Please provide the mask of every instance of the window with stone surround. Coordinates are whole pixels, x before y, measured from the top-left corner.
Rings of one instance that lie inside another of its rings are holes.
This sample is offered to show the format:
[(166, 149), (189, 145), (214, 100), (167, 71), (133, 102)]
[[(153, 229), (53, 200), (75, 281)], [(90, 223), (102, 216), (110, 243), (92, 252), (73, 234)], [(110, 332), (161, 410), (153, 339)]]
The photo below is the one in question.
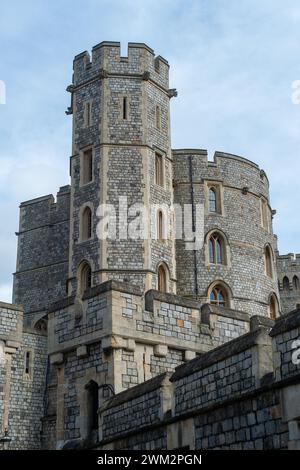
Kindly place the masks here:
[(79, 277), (79, 281), (80, 285), (79, 286), (80, 290), (80, 294), (83, 295), (92, 285), (92, 274), (91, 267), (87, 261), (83, 262), (80, 268)]
[(288, 291), (290, 290), (290, 285), (289, 280), (287, 276), (286, 275), (283, 279), (283, 290)]
[(32, 379), (33, 361), (33, 352), (31, 349), (27, 349), (24, 353), (24, 363), (23, 378), (27, 380), (30, 379), (28, 380)]
[(298, 276), (295, 275), (293, 278), (293, 289), (296, 290), (300, 290), (300, 284)]
[(265, 248), (265, 254), (264, 252), (265, 262), (265, 267), (266, 275), (271, 278), (273, 278), (273, 256), (272, 251), (269, 245), (268, 244)]
[(93, 151), (91, 148), (86, 150), (82, 153), (81, 166), (81, 184), (84, 185), (92, 181), (93, 179)]
[(163, 161), (163, 157), (161, 154), (157, 153), (155, 153), (155, 184), (160, 186), (164, 186), (164, 180)]
[(155, 109), (155, 124), (157, 129), (160, 130), (161, 130), (161, 109), (159, 105), (157, 105)]
[(222, 215), (222, 199), (221, 185), (217, 183), (208, 183), (207, 186), (207, 212), (211, 214), (217, 214)]
[(209, 260), (210, 264), (221, 264), (226, 265), (226, 245), (225, 241), (223, 237), (220, 233), (216, 232), (215, 232), (210, 236), (209, 241)]
[(157, 273), (158, 280), (157, 287), (158, 285), (158, 290), (161, 292), (168, 292), (168, 275), (167, 268), (164, 264), (160, 264), (160, 265), (158, 268), (158, 275)]
[(216, 305), (222, 307), (230, 308), (230, 296), (229, 289), (227, 288), (223, 282), (218, 281), (211, 286), (208, 291), (208, 295), (209, 303), (213, 305)]
[(264, 229), (268, 231), (269, 231), (269, 221), (268, 206), (268, 201), (262, 198), (261, 201), (261, 224)]
[(159, 210), (157, 213), (157, 239), (160, 241), (164, 241), (166, 240), (165, 225), (165, 219), (162, 210)]
[(278, 315), (278, 309), (279, 311), (278, 304), (277, 296), (274, 294), (273, 294), (270, 296), (269, 305), (269, 315), (271, 319), (275, 320)]
[(85, 127), (90, 127), (92, 122), (92, 102), (90, 101), (88, 101), (84, 103), (84, 123)]
[(89, 206), (85, 207), (82, 214), (81, 227), (81, 241), (85, 241), (91, 239), (92, 237), (92, 212)]

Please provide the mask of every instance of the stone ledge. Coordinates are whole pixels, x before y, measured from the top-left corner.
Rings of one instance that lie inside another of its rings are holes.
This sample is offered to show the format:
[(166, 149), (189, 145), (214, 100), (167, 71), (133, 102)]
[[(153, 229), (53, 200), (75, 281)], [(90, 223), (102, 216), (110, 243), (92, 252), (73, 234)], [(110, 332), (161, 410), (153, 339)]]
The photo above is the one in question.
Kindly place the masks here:
[(263, 335), (268, 336), (266, 328), (261, 328), (254, 331), (247, 333), (208, 352), (192, 360), (185, 364), (178, 366), (175, 370), (174, 374), (171, 376), (170, 381), (173, 382), (206, 368), (216, 363), (238, 354), (258, 344), (259, 338)]
[(209, 304), (204, 304), (201, 308), (201, 322), (205, 323), (205, 324), (209, 325), (209, 316), (212, 314), (225, 317), (234, 319), (250, 323), (250, 319), (249, 314), (248, 314), (244, 312), (218, 306)]
[(273, 337), (277, 335), (296, 328), (300, 326), (300, 309), (297, 309), (282, 316), (275, 321), (275, 324), (273, 328), (270, 333), (270, 336)]
[(116, 291), (130, 294), (138, 296), (142, 296), (142, 292), (139, 287), (131, 284), (118, 281), (111, 280), (100, 284), (100, 285), (90, 288), (83, 296), (82, 300), (86, 300), (103, 293), (111, 291)]
[(164, 293), (159, 291), (153, 290), (149, 290), (145, 295), (145, 310), (152, 312), (154, 311), (154, 300), (157, 300), (163, 303), (167, 303), (184, 307), (194, 309), (200, 310), (200, 303), (195, 301), (191, 300), (169, 293)]
[(51, 305), (48, 310), (48, 313), (50, 313), (54, 312), (58, 310), (61, 310), (74, 304), (75, 298), (75, 296), (70, 296), (56, 302)]
[(261, 326), (268, 327), (266, 328), (270, 328), (274, 327), (275, 321), (267, 317), (266, 317), (259, 315), (255, 315), (250, 318), (250, 329), (251, 331), (255, 331), (257, 329)]
[(171, 374), (165, 373), (159, 375), (143, 383), (139, 384), (124, 391), (118, 394), (107, 401), (102, 407), (101, 412), (105, 411), (109, 409), (117, 406), (151, 392), (159, 388), (167, 377)]
[(12, 304), (0, 301), (0, 308), (2, 308), (10, 310), (17, 311), (21, 313), (24, 311), (22, 306), (17, 304)]

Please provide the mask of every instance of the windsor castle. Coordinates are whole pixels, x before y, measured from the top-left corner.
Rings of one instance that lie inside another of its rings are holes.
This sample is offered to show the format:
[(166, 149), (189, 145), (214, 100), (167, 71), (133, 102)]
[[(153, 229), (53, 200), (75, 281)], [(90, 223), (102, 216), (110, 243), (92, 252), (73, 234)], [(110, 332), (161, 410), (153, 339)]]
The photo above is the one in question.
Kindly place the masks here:
[[(300, 449), (300, 346), (300, 255), (279, 255), (272, 225), (275, 214), (270, 202), (268, 176), (255, 163), (236, 155), (216, 152), (211, 162), (203, 149), (172, 149), (170, 133), (170, 99), (176, 100), (177, 90), (169, 88), (169, 63), (145, 44), (129, 42), (127, 58), (120, 55), (120, 43), (102, 42), (93, 48), (92, 53), (84, 52), (75, 57), (72, 84), (67, 87), (72, 102), (66, 113), (73, 121), (70, 184), (60, 188), (56, 197), (49, 195), (21, 203), (17, 255), (12, 304), (0, 302), (0, 449), (83, 449)], [(155, 206), (143, 237), (133, 238), (128, 236), (124, 220), (133, 221), (134, 217), (127, 209), (138, 203), (147, 213)], [(100, 216), (109, 225), (110, 218), (99, 212), (99, 207), (113, 207), (119, 223), (114, 225), (115, 236), (101, 236), (106, 224), (99, 229)], [(183, 227), (186, 217), (191, 228), (191, 237), (178, 237), (178, 226)], [(167, 212), (172, 205), (183, 208), (181, 212)], [(198, 231), (202, 233), (201, 244), (195, 244)]]

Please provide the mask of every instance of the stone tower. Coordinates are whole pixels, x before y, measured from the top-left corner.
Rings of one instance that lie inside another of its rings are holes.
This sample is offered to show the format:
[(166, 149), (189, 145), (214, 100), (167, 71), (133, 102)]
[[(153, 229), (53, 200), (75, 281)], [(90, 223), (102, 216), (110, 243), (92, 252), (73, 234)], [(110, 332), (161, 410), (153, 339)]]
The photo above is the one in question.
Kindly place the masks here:
[[(75, 294), (80, 288), (76, 281), (80, 276), (81, 266), (87, 262), (91, 267), (93, 286), (110, 279), (134, 283), (145, 290), (157, 287), (157, 272), (160, 262), (168, 266), (168, 290), (175, 293), (175, 255), (172, 223), (169, 238), (163, 243), (150, 239), (151, 224), (147, 229), (145, 239), (133, 240), (127, 237), (125, 223), (121, 216), (126, 210), (124, 199), (120, 202), (120, 198), (126, 198), (129, 212), (128, 219), (129, 224), (138, 213), (130, 213), (130, 207), (134, 204), (141, 204), (148, 210), (151, 205), (172, 204), (172, 158), (170, 142), (170, 119), (169, 102), (175, 91), (169, 89), (169, 64), (161, 57), (155, 57), (153, 50), (144, 44), (128, 43), (128, 57), (121, 57), (119, 42), (103, 42), (93, 48), (91, 60), (87, 51), (75, 56), (73, 83), (68, 89), (72, 94), (72, 105), (68, 112), (73, 114), (73, 139), (71, 163), (71, 214), (69, 268), (69, 294)], [(113, 205), (117, 214), (116, 240), (99, 240), (96, 234), (96, 227), (100, 220), (96, 215), (99, 204)], [(91, 211), (91, 236), (83, 237), (80, 228), (85, 208)], [(157, 185), (156, 160), (161, 161), (161, 181)]]

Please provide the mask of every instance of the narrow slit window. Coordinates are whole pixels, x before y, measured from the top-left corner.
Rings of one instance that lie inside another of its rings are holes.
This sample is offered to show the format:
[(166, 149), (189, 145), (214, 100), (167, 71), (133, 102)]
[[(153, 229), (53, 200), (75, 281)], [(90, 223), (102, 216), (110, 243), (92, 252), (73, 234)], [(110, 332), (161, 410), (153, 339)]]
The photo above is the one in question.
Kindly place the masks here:
[(82, 182), (84, 184), (86, 184), (92, 181), (93, 177), (93, 154), (92, 149), (88, 149), (90, 150), (86, 150), (83, 154), (83, 165), (82, 171), (83, 169)]
[(127, 97), (123, 97), (123, 120), (127, 120), (128, 118), (128, 102)]
[(155, 154), (155, 183), (160, 186), (163, 186), (163, 159), (161, 155), (159, 154)]
[(91, 103), (89, 102), (87, 102), (85, 108), (85, 117), (86, 127), (90, 127), (91, 123)]
[(161, 111), (159, 106), (156, 106), (156, 113), (155, 111), (156, 119), (156, 128), (160, 130), (161, 128)]
[(30, 351), (26, 351), (25, 356), (25, 374), (30, 374)]

